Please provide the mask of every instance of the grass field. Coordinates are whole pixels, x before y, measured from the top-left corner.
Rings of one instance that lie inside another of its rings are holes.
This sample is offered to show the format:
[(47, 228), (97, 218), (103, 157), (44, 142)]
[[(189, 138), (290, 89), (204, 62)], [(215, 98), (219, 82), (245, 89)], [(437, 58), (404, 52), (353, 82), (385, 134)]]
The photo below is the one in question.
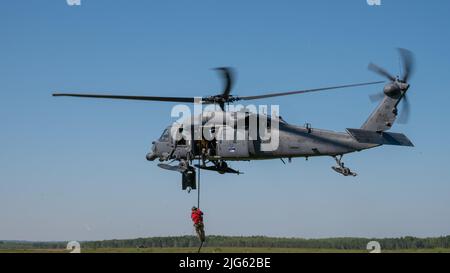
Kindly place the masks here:
[[(368, 251), (357, 249), (353, 250), (327, 249), (294, 248), (244, 248), (222, 247), (224, 248), (216, 247), (204, 247), (201, 252), (204, 253), (368, 253)], [(196, 253), (198, 248), (100, 248), (94, 249), (86, 248), (81, 250), (82, 253)], [(433, 249), (411, 249), (389, 250), (382, 250), (383, 253), (450, 253), (450, 249), (440, 248)], [(69, 253), (69, 251), (62, 249), (16, 249), (10, 250), (0, 249), (0, 253)]]

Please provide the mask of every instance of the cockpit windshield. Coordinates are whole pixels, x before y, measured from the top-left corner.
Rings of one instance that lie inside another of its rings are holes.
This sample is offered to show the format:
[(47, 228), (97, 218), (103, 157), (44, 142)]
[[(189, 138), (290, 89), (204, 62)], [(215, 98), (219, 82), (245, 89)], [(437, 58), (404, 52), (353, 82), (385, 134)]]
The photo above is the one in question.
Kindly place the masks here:
[(162, 142), (166, 142), (169, 141), (169, 129), (167, 129), (169, 128), (165, 129), (161, 136), (159, 140)]

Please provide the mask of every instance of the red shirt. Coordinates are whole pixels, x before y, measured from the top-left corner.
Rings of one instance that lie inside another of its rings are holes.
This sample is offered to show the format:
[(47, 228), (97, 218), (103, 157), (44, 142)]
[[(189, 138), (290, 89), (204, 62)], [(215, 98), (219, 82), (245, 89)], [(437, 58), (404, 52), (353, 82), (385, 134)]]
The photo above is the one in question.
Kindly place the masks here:
[(203, 221), (203, 213), (200, 209), (196, 209), (198, 210), (192, 211), (191, 216), (191, 218), (194, 223), (195, 224), (202, 223)]

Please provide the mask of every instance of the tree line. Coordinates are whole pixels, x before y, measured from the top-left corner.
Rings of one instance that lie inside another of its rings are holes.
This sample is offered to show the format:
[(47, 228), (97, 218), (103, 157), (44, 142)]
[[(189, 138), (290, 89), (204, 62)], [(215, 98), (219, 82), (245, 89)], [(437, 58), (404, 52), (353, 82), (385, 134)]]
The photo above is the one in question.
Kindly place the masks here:
[[(416, 249), (439, 248), (450, 248), (450, 236), (435, 237), (429, 238), (420, 238), (408, 236), (397, 238), (354, 238), (350, 237), (336, 238), (311, 239), (295, 238), (283, 238), (259, 236), (217, 236), (213, 235), (208, 237), (205, 246), (214, 247), (255, 247), (278, 248), (301, 248), (346, 249), (365, 249), (368, 241), (378, 241), (381, 245), (383, 249)], [(171, 236), (169, 237), (155, 237), (131, 239), (92, 241), (88, 241), (80, 242), (83, 248), (152, 248), (175, 247), (197, 247), (199, 242), (197, 237), (193, 236)], [(60, 249), (66, 247), (67, 242), (38, 242), (16, 241), (0, 241), (0, 249)]]

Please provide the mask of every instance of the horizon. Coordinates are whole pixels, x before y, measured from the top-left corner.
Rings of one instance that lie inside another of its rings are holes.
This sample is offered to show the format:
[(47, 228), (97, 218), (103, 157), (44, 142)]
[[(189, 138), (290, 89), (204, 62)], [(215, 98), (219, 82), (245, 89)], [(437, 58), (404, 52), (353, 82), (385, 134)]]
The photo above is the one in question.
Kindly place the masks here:
[[(377, 239), (381, 240), (388, 239), (402, 239), (406, 238), (427, 239), (443, 238), (450, 237), (450, 235), (445, 235), (429, 237), (404, 236), (398, 237), (332, 237), (314, 238), (292, 237), (283, 237), (260, 235), (223, 235), (211, 234), (207, 237), (224, 237), (245, 238), (262, 237), (272, 239), (292, 239), (315, 240), (338, 239), (369, 239), (367, 240)], [(107, 239), (93, 240), (83, 241), (79, 241), (80, 243), (87, 242), (104, 241), (127, 240), (149, 239), (152, 238), (167, 238), (188, 237), (197, 238), (197, 235), (184, 234), (186, 235), (179, 235), (157, 236), (144, 237), (130, 238), (126, 238), (118, 239), (120, 238)], [(67, 241), (39, 241), (17, 240), (4, 240), (0, 239), (0, 242), (12, 242), (35, 243), (67, 243)]]

